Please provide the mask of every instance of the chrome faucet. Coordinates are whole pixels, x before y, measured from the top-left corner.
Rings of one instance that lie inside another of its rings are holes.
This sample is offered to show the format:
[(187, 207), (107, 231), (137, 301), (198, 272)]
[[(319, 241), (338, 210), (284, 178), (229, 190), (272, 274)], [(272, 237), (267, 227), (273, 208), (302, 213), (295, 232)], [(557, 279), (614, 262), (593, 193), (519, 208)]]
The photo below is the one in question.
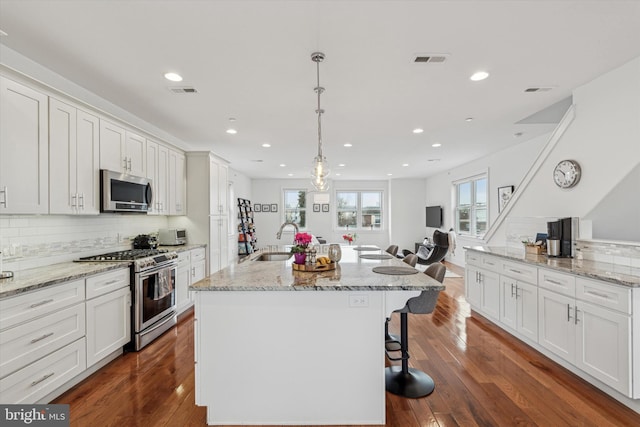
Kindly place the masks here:
[(284, 228), (288, 225), (292, 225), (294, 227), (296, 235), (299, 231), (299, 230), (298, 225), (292, 222), (284, 222), (281, 226), (279, 230), (276, 235), (277, 240), (278, 239), (281, 239), (282, 232)]

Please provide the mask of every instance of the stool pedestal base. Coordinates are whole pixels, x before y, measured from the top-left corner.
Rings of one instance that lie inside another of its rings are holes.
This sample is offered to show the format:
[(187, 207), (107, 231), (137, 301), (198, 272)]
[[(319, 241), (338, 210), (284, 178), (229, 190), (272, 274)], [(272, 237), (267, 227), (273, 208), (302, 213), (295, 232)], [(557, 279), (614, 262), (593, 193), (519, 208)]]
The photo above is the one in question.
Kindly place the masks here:
[(435, 387), (434, 380), (422, 371), (412, 368), (408, 368), (408, 373), (403, 373), (401, 366), (392, 366), (385, 369), (385, 376), (386, 390), (394, 394), (412, 398), (417, 398), (429, 395), (434, 391)]

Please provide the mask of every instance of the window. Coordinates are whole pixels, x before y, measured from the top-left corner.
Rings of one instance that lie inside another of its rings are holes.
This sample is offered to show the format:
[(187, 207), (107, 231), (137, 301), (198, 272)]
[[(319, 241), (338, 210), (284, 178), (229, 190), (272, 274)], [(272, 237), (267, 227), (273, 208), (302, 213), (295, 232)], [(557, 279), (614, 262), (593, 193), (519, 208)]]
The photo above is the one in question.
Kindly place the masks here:
[(301, 229), (306, 227), (306, 190), (300, 189), (284, 189), (284, 216), (285, 222), (292, 222), (298, 225)]
[(382, 191), (336, 191), (337, 219), (337, 224), (338, 228), (352, 229), (366, 229), (377, 230), (381, 229), (382, 219)]
[(456, 202), (455, 211), (455, 215), (456, 233), (463, 235), (467, 235), (475, 237), (482, 237), (485, 233), (488, 227), (487, 186), (487, 178), (486, 174), (482, 174), (454, 183), (455, 187), (455, 198)]

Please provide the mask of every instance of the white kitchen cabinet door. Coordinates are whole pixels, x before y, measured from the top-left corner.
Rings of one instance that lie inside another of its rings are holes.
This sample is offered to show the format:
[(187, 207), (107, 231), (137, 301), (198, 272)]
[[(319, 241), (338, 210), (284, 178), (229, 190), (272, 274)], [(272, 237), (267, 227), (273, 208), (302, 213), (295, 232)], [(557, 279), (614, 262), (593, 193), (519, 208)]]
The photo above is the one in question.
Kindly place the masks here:
[(228, 243), (227, 232), (228, 220), (226, 216), (210, 216), (210, 243), (209, 250), (210, 274), (218, 271), (227, 266), (228, 262)]
[(540, 345), (571, 363), (575, 364), (576, 343), (574, 319), (575, 311), (575, 299), (549, 291), (545, 289), (538, 289), (538, 319), (539, 324), (538, 329), (539, 337), (538, 341)]
[(517, 282), (516, 297), (517, 295), (517, 319), (516, 330), (523, 335), (535, 342), (538, 342), (538, 290), (537, 286), (521, 282)]
[(511, 329), (515, 330), (517, 326), (517, 311), (518, 307), (517, 292), (517, 281), (507, 277), (501, 277), (500, 282), (500, 314), (499, 318), (500, 322)]
[(146, 177), (152, 181), (153, 199), (151, 206), (151, 210), (147, 214), (164, 215), (168, 215), (168, 171), (169, 165), (168, 152), (168, 148), (154, 141), (147, 140), (146, 149), (147, 163), (146, 168), (147, 172)]
[(125, 152), (125, 129), (101, 118), (100, 123), (100, 168), (118, 172), (128, 172), (128, 164)]
[(168, 215), (186, 215), (185, 193), (186, 179), (186, 175), (185, 158), (183, 154), (174, 150), (169, 150), (169, 195), (169, 208)]
[(87, 326), (86, 330), (87, 360), (87, 367), (91, 366), (126, 344), (131, 340), (131, 296), (129, 287), (124, 287), (110, 293), (86, 301), (86, 312)]
[(146, 178), (151, 180), (152, 190), (152, 201), (147, 212), (148, 215), (159, 215), (158, 188), (158, 156), (159, 144), (150, 140), (147, 140), (146, 145)]
[(480, 308), (481, 300), (481, 292), (482, 292), (480, 280), (480, 271), (475, 267), (471, 266), (467, 266), (465, 276), (465, 295), (467, 300), (471, 307), (477, 310)]
[(578, 301), (576, 306), (577, 316), (576, 328), (577, 342), (576, 366), (601, 381), (627, 396), (632, 397), (631, 355), (631, 320), (630, 316), (585, 302)]
[(190, 255), (191, 261), (191, 284), (203, 279), (206, 275), (206, 252), (205, 248), (198, 248), (192, 250)]
[(99, 214), (98, 198), (99, 188), (99, 122), (98, 118), (61, 101), (51, 98), (49, 106), (49, 139), (50, 155), (49, 159), (50, 194), (50, 207), (49, 212), (53, 214)]
[(211, 192), (210, 201), (210, 215), (226, 215), (228, 207), (228, 166), (212, 159), (210, 163), (210, 177), (209, 175)]
[(176, 305), (178, 314), (182, 313), (187, 308), (192, 305), (192, 301), (191, 301), (188, 288), (191, 283), (191, 278), (192, 270), (191, 272), (190, 251), (178, 253), (178, 262), (176, 280)]
[(4, 77), (0, 78), (0, 214), (26, 214), (49, 213), (48, 137), (48, 96)]
[(128, 173), (132, 175), (142, 177), (146, 176), (145, 168), (146, 158), (146, 139), (143, 137), (133, 132), (127, 130), (125, 133), (125, 151), (127, 162)]
[(488, 271), (480, 271), (481, 297), (481, 302), (480, 309), (483, 314), (492, 318), (498, 321), (500, 314), (500, 279), (499, 274)]

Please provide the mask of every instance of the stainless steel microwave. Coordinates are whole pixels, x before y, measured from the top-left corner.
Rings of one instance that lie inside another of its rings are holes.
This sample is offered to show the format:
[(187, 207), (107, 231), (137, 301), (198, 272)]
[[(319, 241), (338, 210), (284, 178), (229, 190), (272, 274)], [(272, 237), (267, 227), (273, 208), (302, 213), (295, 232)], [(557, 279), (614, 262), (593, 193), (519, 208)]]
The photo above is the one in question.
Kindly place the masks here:
[(160, 245), (182, 245), (186, 244), (186, 229), (160, 229), (159, 231), (158, 240)]
[(101, 186), (101, 212), (123, 212), (146, 213), (151, 205), (152, 201), (152, 184), (150, 179), (107, 170), (101, 170), (100, 178)]

